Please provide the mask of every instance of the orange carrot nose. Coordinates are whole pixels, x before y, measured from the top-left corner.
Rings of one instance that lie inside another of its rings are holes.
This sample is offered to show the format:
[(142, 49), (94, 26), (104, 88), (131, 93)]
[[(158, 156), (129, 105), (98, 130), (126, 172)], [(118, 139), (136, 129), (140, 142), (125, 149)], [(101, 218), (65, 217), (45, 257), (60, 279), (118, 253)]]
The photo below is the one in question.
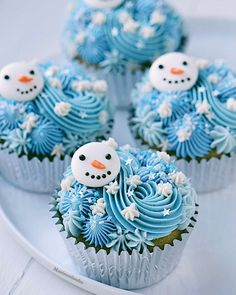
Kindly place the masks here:
[(30, 82), (34, 79), (28, 76), (21, 76), (18, 80), (19, 82), (26, 83)]
[(96, 160), (93, 160), (91, 164), (94, 168), (102, 170), (107, 168), (106, 167), (103, 163), (102, 163)]
[(184, 74), (184, 70), (177, 68), (171, 68), (170, 72), (175, 75), (180, 75)]

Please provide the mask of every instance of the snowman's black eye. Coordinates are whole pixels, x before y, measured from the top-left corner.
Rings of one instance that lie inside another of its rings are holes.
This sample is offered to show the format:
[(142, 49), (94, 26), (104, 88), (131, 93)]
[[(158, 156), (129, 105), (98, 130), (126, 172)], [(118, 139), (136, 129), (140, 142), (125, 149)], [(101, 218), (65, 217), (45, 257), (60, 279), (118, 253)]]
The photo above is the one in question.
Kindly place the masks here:
[(160, 69), (164, 69), (164, 67), (161, 63), (158, 67)]
[(36, 74), (35, 73), (34, 69), (33, 71), (32, 69), (29, 73), (32, 75)]
[(82, 161), (86, 160), (86, 159), (85, 155), (81, 154), (79, 157), (80, 160)]
[(187, 60), (186, 62), (185, 60), (183, 63), (184, 66), (187, 66), (188, 64)]
[(112, 158), (110, 154), (108, 154), (104, 157), (108, 160), (110, 160)]
[(10, 79), (9, 75), (5, 75), (4, 78), (5, 80), (9, 80)]

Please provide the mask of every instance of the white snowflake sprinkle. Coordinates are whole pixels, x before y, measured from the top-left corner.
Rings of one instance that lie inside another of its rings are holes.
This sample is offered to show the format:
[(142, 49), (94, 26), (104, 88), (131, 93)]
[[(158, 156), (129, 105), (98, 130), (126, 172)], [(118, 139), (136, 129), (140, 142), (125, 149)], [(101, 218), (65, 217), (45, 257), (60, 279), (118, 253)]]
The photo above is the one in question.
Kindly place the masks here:
[(167, 197), (172, 194), (173, 191), (172, 186), (170, 183), (159, 183), (157, 186), (158, 192), (159, 194)]
[(167, 17), (158, 11), (154, 11), (151, 15), (150, 20), (151, 24), (161, 24), (165, 22), (166, 18)]
[(158, 151), (157, 152), (158, 157), (165, 161), (165, 162), (169, 163), (171, 159), (170, 155), (167, 153), (163, 151), (162, 152)]
[(92, 82), (88, 80), (83, 80), (79, 81), (74, 81), (72, 84), (72, 89), (76, 91), (86, 91), (91, 90), (92, 86)]
[(127, 220), (129, 220), (133, 221), (135, 217), (139, 217), (140, 215), (139, 211), (137, 210), (136, 205), (137, 204), (133, 203), (131, 205), (127, 207), (123, 210), (122, 211), (121, 213), (123, 217)]
[(52, 156), (60, 157), (64, 155), (64, 148), (62, 144), (56, 144), (53, 149), (51, 153), (51, 157)]
[(139, 32), (141, 36), (145, 39), (148, 39), (154, 36), (155, 31), (153, 27), (149, 26), (145, 26), (141, 27)]
[(227, 109), (232, 111), (236, 111), (236, 99), (234, 98), (229, 98), (226, 103)]
[(120, 187), (117, 182), (118, 181), (113, 181), (115, 182), (110, 182), (109, 185), (107, 185), (105, 186), (107, 193), (114, 195), (116, 194)]
[(92, 17), (92, 23), (95, 25), (103, 25), (106, 21), (106, 16), (103, 12), (99, 11), (97, 12), (95, 12)]
[(177, 186), (186, 183), (187, 179), (187, 178), (183, 172), (174, 172), (170, 174), (169, 175), (169, 176), (172, 182), (174, 182)]
[(220, 77), (218, 75), (212, 74), (208, 76), (207, 80), (211, 83), (216, 84), (220, 81)]
[(64, 190), (64, 192), (69, 190), (72, 183), (73, 183), (74, 179), (73, 175), (70, 175), (68, 176), (64, 179), (61, 181), (61, 188), (63, 192)]
[(182, 128), (182, 129), (180, 128), (176, 133), (179, 142), (183, 142), (189, 140), (192, 134), (192, 131), (189, 129)]
[(109, 116), (107, 112), (105, 111), (101, 111), (99, 114), (99, 120), (100, 124), (105, 125), (107, 123)]
[(56, 104), (54, 108), (54, 110), (55, 114), (61, 117), (67, 116), (68, 115), (70, 111), (72, 106), (71, 105), (70, 103), (66, 102), (60, 102)]
[(128, 20), (123, 26), (123, 28), (124, 32), (129, 33), (135, 33), (139, 25), (140, 24), (132, 19)]
[(138, 185), (142, 184), (142, 182), (139, 175), (132, 175), (134, 176), (129, 176), (131, 177), (127, 178), (127, 184), (130, 185), (131, 185), (136, 188)]
[(90, 206), (90, 208), (92, 211), (92, 213), (93, 215), (102, 216), (105, 214), (106, 205), (103, 198), (101, 198), (97, 200), (96, 204)]
[(199, 114), (209, 114), (210, 112), (211, 107), (210, 106), (206, 99), (205, 98), (202, 102), (200, 101), (199, 100), (196, 104), (196, 112)]
[(83, 44), (84, 43), (87, 36), (86, 37), (86, 33), (82, 32), (79, 32), (75, 38), (75, 42), (78, 44)]
[(166, 118), (171, 117), (172, 113), (172, 104), (169, 102), (164, 102), (159, 106), (157, 111), (161, 118)]
[(31, 113), (26, 116), (26, 121), (25, 121), (21, 124), (21, 128), (23, 129), (28, 133), (32, 131), (32, 130), (36, 125), (38, 118), (34, 113)]

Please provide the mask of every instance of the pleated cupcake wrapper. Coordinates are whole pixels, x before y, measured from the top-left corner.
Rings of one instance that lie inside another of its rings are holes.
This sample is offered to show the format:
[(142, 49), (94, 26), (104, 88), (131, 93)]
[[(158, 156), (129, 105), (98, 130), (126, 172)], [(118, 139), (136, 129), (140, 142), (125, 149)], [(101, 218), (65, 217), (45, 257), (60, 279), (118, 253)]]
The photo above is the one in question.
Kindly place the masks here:
[(59, 159), (61, 158), (55, 157), (52, 162), (46, 158), (42, 161), (36, 158), (31, 159), (33, 160), (28, 160), (27, 155), (19, 158), (15, 153), (9, 154), (9, 152), (6, 148), (6, 150), (0, 150), (0, 174), (7, 180), (14, 185), (25, 190), (34, 192), (43, 193), (52, 193), (55, 188), (59, 184), (65, 170), (70, 164), (71, 160), (70, 156), (66, 156), (64, 160)]
[[(76, 244), (74, 238), (67, 238), (66, 234), (59, 218), (56, 224), (65, 243), (69, 253), (79, 271), (84, 275), (92, 279), (111, 286), (129, 290), (147, 287), (159, 282), (174, 270), (181, 258), (182, 252), (195, 225), (198, 212), (196, 212), (191, 222), (187, 229), (188, 232), (181, 235), (181, 240), (174, 240), (172, 245), (166, 244), (163, 251), (157, 247), (154, 248), (152, 253), (147, 250), (141, 254), (134, 249), (130, 255), (128, 252), (124, 251), (119, 255), (116, 251), (112, 250), (108, 255), (106, 250), (99, 250), (97, 253), (94, 247), (86, 248), (82, 241)], [(51, 211), (55, 214), (55, 209)]]
[[(230, 156), (222, 155), (220, 159), (214, 157), (209, 160), (203, 159), (199, 162), (195, 160), (188, 161), (184, 159), (178, 159), (173, 156), (172, 158), (175, 162), (176, 166), (188, 177), (190, 178), (193, 186), (198, 193), (205, 193), (217, 191), (225, 188), (234, 183), (236, 179), (236, 153), (232, 153)], [(141, 139), (135, 139), (136, 144), (139, 148), (144, 149), (151, 149), (148, 145), (143, 143)]]
[(96, 69), (93, 67), (86, 66), (85, 64), (80, 64), (83, 69), (88, 73), (89, 73), (95, 77), (100, 80), (106, 80), (108, 84), (108, 98), (114, 106), (120, 109), (126, 109), (130, 106), (131, 102), (131, 93), (136, 83), (140, 81), (143, 76), (145, 71), (140, 70), (132, 71), (127, 70), (123, 73), (105, 73), (105, 71), (101, 69)]

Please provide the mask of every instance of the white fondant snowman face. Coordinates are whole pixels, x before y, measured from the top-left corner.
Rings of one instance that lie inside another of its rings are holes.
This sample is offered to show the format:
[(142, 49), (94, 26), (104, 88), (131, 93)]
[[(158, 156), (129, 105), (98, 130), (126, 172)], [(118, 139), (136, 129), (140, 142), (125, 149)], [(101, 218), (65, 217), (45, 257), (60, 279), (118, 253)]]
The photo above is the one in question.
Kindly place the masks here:
[(72, 172), (75, 179), (80, 183), (85, 185), (89, 187), (101, 187), (111, 182), (117, 176), (120, 171), (120, 160), (115, 150), (106, 143), (101, 143), (93, 142), (83, 146), (77, 150), (73, 156), (71, 164)]
[(19, 101), (26, 101), (34, 99), (41, 91), (44, 85), (44, 81), (41, 74), (35, 66), (29, 63), (23, 62), (13, 63), (6, 66), (0, 71), (0, 95), (7, 99), (11, 99)]
[(162, 56), (157, 59), (152, 65), (150, 69), (149, 76), (150, 81), (153, 87), (162, 92), (169, 91), (182, 91), (187, 90), (192, 88), (196, 82), (198, 78), (198, 70), (197, 66), (192, 58), (184, 54), (175, 52), (173, 53), (169, 53)]
[(102, 9), (110, 8), (114, 8), (120, 5), (124, 0), (84, 0), (85, 3), (90, 6), (95, 8)]

